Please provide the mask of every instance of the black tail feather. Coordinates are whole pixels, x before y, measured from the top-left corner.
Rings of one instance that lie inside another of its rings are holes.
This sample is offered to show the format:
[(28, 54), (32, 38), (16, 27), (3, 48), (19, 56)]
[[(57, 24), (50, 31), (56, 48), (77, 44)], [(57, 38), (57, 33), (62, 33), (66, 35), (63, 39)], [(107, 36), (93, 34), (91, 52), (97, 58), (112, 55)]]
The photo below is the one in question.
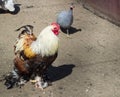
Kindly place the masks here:
[(15, 30), (16, 31), (18, 31), (22, 29), (27, 32), (31, 34), (32, 32), (33, 34), (33, 26), (31, 25), (27, 25), (23, 26)]
[(18, 80), (18, 78), (14, 78), (12, 74), (11, 72), (11, 74), (6, 76), (5, 79), (5, 83), (4, 84), (7, 88), (8, 89), (13, 88), (17, 82)]

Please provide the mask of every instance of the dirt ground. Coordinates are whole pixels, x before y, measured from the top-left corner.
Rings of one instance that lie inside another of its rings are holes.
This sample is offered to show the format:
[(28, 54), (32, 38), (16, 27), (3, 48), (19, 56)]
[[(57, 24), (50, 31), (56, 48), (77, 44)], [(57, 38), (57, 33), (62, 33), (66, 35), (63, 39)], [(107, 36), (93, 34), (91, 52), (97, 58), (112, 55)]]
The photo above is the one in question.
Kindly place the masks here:
[(16, 0), (16, 3), (20, 5), (20, 9), (17, 14), (3, 13), (0, 14), (0, 76), (1, 76), (12, 70), (13, 64), (12, 60), (14, 56), (13, 49), (13, 45), (15, 41), (17, 36), (19, 33), (14, 30), (24, 25), (29, 24), (34, 26), (34, 32), (37, 36), (41, 30), (52, 22), (56, 21), (57, 16), (60, 11), (69, 9), (70, 2), (74, 2), (75, 6), (74, 11), (74, 20), (71, 31), (71, 39), (67, 38), (65, 33), (61, 32), (59, 36), (60, 38), (60, 43), (59, 54), (57, 60), (53, 63), (53, 67), (51, 67), (49, 71), (51, 78), (53, 82), (53, 85), (47, 88), (42, 91), (40, 89), (36, 89), (30, 82), (26, 83), (22, 88), (14, 88), (9, 90), (8, 91), (4, 85), (4, 81), (0, 81), (0, 97), (120, 97), (120, 28), (117, 26), (105, 20), (98, 17), (92, 13), (82, 7), (81, 4), (74, 0)]

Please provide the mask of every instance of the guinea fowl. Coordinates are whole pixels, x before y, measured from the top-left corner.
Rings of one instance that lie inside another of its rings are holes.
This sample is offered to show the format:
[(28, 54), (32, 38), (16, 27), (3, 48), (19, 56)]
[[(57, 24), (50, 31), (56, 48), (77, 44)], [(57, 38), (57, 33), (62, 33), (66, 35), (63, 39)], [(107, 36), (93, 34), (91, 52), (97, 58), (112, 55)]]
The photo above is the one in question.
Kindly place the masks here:
[(60, 25), (61, 29), (66, 29), (67, 33), (67, 37), (69, 37), (69, 33), (70, 35), (69, 30), (73, 22), (73, 10), (74, 6), (73, 3), (72, 3), (69, 10), (65, 11), (67, 10), (63, 11), (61, 11), (58, 16), (57, 19), (57, 23)]
[(11, 12), (14, 12), (15, 10), (15, 5), (13, 1), (14, 0), (0, 0), (0, 7), (1, 5), (2, 9), (7, 10)]

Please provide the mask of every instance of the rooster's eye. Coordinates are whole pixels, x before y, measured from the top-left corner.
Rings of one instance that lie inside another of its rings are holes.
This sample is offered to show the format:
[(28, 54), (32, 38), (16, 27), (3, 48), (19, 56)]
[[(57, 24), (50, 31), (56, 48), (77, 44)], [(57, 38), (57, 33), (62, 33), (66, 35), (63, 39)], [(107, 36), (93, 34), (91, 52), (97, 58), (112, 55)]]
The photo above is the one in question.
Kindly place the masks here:
[(54, 29), (55, 30), (57, 30), (56, 26)]

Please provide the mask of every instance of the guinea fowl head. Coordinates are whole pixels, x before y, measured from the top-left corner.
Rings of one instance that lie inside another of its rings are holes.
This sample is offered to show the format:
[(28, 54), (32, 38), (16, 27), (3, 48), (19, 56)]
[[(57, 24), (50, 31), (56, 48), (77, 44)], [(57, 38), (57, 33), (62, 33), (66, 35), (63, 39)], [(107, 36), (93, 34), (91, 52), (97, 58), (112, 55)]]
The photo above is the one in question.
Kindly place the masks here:
[(75, 8), (74, 4), (72, 3), (71, 2), (70, 10), (74, 10), (72, 9)]

